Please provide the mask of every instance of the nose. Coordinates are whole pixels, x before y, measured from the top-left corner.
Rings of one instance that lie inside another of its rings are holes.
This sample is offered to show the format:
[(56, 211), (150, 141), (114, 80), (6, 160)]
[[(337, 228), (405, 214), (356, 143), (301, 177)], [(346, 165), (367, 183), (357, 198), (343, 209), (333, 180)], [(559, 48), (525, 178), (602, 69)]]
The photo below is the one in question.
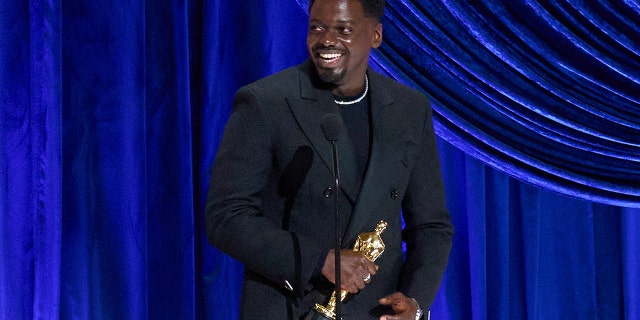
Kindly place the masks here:
[(333, 46), (337, 44), (337, 38), (333, 31), (326, 31), (328, 32), (324, 32), (320, 40), (320, 43), (325, 46)]

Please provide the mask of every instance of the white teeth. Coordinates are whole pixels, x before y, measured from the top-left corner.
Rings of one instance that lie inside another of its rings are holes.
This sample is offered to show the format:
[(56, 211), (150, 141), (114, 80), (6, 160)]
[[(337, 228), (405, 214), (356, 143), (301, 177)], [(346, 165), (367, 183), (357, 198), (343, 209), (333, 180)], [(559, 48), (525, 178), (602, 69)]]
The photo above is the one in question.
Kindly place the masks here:
[(342, 56), (342, 54), (334, 53), (322, 53), (318, 55), (323, 59), (328, 59), (326, 60), (334, 59), (338, 58)]

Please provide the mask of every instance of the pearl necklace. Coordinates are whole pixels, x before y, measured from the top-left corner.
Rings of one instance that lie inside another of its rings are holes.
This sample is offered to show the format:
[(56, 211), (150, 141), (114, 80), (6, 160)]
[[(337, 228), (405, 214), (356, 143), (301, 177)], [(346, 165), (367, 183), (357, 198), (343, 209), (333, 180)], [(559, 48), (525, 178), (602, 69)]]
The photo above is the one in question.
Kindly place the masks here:
[(336, 104), (343, 105), (350, 105), (355, 104), (359, 102), (365, 98), (368, 92), (368, 77), (365, 73), (365, 90), (363, 94), (361, 96), (354, 100), (348, 101), (343, 101), (334, 99), (334, 101)]

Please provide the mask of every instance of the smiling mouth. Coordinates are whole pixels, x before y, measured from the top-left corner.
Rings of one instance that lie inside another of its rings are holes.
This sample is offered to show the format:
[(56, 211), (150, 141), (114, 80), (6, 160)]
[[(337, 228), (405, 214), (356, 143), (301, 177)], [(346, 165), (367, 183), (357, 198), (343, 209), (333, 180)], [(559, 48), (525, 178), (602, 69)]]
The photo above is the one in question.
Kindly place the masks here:
[(345, 53), (316, 53), (316, 56), (323, 61), (328, 63), (335, 62), (345, 55), (343, 54)]

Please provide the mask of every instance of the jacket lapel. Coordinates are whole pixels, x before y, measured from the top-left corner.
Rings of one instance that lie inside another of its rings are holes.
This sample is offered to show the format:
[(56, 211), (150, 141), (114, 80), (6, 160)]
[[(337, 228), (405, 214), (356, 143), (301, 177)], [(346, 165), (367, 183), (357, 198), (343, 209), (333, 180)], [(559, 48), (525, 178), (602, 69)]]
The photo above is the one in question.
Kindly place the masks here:
[(382, 125), (388, 119), (384, 115), (385, 109), (389, 108), (394, 102), (392, 95), (388, 90), (381, 82), (380, 75), (373, 72), (368, 72), (370, 84), (371, 99), (372, 133), (372, 140), (371, 153), (367, 169), (354, 210), (344, 236), (345, 246), (355, 239), (359, 233), (373, 231), (366, 229), (370, 226), (375, 226), (379, 215), (375, 214), (375, 205), (380, 189), (385, 187), (390, 179), (389, 175), (393, 174), (387, 164), (394, 160), (397, 156), (395, 151), (389, 148), (389, 144), (385, 140), (388, 136), (384, 128), (389, 126)]
[[(321, 82), (310, 77), (315, 71), (308, 60), (301, 68), (307, 68), (305, 73), (303, 69), (299, 74), (300, 97), (288, 99), (288, 103), (293, 114), (297, 122), (306, 136), (313, 148), (322, 160), (331, 174), (333, 167), (333, 159), (331, 142), (327, 141), (321, 127), (321, 119), (328, 113), (335, 113), (341, 118), (337, 105), (333, 101), (333, 96), (326, 88), (322, 88)], [(340, 182), (341, 188), (351, 203), (353, 204), (357, 198), (359, 189), (355, 182), (357, 173), (354, 150), (346, 129), (343, 123), (343, 129), (340, 133), (337, 141), (340, 176)]]

